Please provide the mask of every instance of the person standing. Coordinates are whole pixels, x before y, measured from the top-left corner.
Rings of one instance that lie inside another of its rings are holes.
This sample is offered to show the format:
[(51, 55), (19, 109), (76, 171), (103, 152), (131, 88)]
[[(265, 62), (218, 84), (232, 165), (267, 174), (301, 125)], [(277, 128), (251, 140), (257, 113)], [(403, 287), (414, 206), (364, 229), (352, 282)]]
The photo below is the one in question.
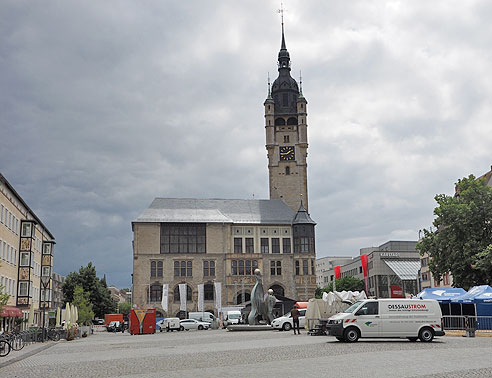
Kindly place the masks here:
[(293, 320), (293, 326), (294, 334), (296, 334), (296, 327), (297, 329), (297, 333), (300, 335), (299, 315), (298, 305), (294, 305), (291, 311), (291, 315)]

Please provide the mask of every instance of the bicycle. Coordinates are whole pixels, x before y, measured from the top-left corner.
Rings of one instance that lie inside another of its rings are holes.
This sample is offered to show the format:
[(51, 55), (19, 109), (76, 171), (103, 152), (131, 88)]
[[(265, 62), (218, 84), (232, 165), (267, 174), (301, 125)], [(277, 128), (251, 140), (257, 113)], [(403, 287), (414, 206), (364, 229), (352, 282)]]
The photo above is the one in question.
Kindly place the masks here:
[(4, 357), (8, 355), (10, 353), (11, 349), (11, 344), (8, 342), (6, 337), (4, 336), (0, 336), (0, 357)]

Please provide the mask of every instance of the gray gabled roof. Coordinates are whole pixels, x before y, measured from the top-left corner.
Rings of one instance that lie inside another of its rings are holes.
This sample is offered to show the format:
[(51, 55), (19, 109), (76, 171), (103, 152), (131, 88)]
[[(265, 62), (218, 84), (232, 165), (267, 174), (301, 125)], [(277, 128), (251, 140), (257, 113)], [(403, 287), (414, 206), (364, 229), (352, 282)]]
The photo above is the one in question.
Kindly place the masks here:
[(254, 224), (291, 224), (295, 216), (295, 212), (288, 207), (282, 200), (246, 200), (212, 199), (162, 198), (155, 198), (151, 205), (133, 223), (152, 222), (199, 223), (231, 223)]

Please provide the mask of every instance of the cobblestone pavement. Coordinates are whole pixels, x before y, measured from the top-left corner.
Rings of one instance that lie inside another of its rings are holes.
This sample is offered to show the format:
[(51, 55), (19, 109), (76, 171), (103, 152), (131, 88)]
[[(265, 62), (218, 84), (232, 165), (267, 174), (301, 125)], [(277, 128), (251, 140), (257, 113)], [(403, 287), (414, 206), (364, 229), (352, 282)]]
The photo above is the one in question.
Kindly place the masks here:
[(431, 378), (492, 377), (492, 338), (442, 337), (431, 343), (411, 342), (404, 340), (361, 340), (354, 344), (341, 343), (330, 337), (321, 336), (315, 337), (275, 331), (253, 332), (229, 332), (222, 330), (204, 331), (176, 332), (134, 336), (119, 333), (113, 334), (102, 333), (71, 342), (61, 342), (34, 355), (0, 368), (0, 377), (187, 377), (248, 377), (252, 375), (263, 377), (384, 377), (427, 377)]

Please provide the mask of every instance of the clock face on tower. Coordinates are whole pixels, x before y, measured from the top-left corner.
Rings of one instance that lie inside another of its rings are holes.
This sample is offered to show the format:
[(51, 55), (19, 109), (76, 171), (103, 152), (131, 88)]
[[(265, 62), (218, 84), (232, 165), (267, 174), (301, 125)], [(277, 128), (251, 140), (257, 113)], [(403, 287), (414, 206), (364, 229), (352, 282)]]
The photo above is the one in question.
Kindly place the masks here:
[(280, 149), (280, 160), (286, 161), (290, 161), (295, 160), (295, 154), (294, 147), (292, 146), (281, 146)]

